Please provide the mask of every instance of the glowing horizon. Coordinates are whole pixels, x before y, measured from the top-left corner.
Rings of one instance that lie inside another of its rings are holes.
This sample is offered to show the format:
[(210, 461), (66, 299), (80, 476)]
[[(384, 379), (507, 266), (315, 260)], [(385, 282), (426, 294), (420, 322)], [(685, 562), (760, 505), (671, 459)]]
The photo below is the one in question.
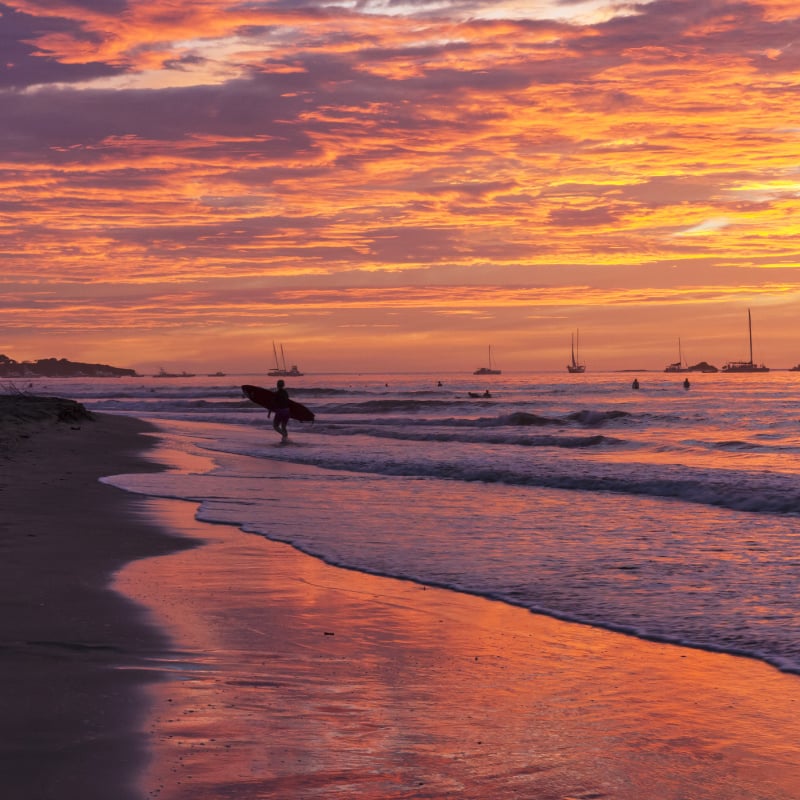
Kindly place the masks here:
[(3, 113), (0, 119), (0, 247), (3, 289), (0, 352), (20, 360), (56, 356), (150, 370), (165, 360), (175, 369), (258, 369), (270, 361), (272, 340), (283, 341), (303, 370), (474, 368), (491, 342), (507, 369), (562, 369), (571, 331), (578, 327), (590, 369), (662, 366), (672, 361), (678, 336), (702, 359), (718, 363), (741, 358), (747, 307), (752, 307), (759, 357), (778, 369), (800, 362), (792, 325), (800, 308), (798, 260), (800, 193), (800, 123), (793, 102), (800, 79), (800, 57), (791, 44), (800, 32), (800, 11), (784, 0), (724, 4), (700, 1), (564, 4), (473, 1), (386, 3), (267, 2), (245, 5), (212, 0), (180, 6), (108, 0), (58, 5), (29, 0), (0, 6), (0, 22), (8, 45), (0, 71)]

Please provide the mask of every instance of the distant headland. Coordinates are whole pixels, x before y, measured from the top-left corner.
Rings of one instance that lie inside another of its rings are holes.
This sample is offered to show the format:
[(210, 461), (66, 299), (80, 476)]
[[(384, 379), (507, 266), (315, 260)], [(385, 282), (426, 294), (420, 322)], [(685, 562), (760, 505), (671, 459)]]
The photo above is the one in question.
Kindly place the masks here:
[(33, 361), (27, 361), (19, 362), (5, 355), (0, 354), (0, 378), (59, 377), (118, 377), (125, 376), (136, 377), (138, 373), (134, 369), (121, 368), (103, 364), (94, 364), (70, 361), (66, 359), (46, 358)]

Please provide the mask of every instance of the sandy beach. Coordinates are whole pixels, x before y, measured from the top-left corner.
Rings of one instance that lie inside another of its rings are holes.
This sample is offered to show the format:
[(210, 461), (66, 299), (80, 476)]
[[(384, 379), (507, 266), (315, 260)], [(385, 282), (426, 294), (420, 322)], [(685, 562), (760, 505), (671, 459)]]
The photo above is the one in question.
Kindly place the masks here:
[(204, 547), (129, 566), (120, 577), (118, 587), (155, 609), (181, 647), (169, 664), (173, 680), (153, 686), (156, 710), (150, 731), (156, 754), (145, 781), (147, 796), (188, 800), (220, 798), (530, 798), (560, 800), (598, 798), (680, 800), (691, 798), (787, 800), (800, 797), (800, 726), (796, 704), (798, 680), (756, 661), (643, 641), (586, 626), (573, 625), (488, 600), (331, 567), (288, 546), (193, 520), (192, 504), (160, 500), (151, 504), (153, 517), (190, 537), (206, 532)]
[(19, 396), (0, 396), (0, 584), (2, 588), (2, 635), (0, 639), (0, 766), (4, 796), (18, 800), (139, 798), (135, 783), (149, 747), (142, 733), (144, 686), (154, 679), (149, 660), (166, 646), (166, 640), (133, 603), (108, 588), (113, 573), (129, 560), (187, 546), (141, 519), (136, 498), (98, 482), (100, 476), (114, 472), (157, 468), (137, 455), (149, 445), (142, 433), (150, 428), (138, 420), (98, 415), (89, 418), (81, 407), (65, 400)]
[(140, 455), (154, 441), (143, 422), (119, 417), (58, 420), (54, 414), (35, 420), (12, 419), (0, 429), (3, 569), (2, 703), (0, 752), (8, 797), (20, 798), (170, 798), (174, 800), (234, 798), (553, 798), (784, 800), (800, 798), (800, 723), (797, 712), (798, 679), (753, 660), (642, 641), (586, 626), (569, 624), (484, 599), (332, 567), (293, 549), (229, 527), (196, 522), (192, 503), (136, 497), (96, 481), (102, 475), (155, 469), (176, 459), (161, 446)]

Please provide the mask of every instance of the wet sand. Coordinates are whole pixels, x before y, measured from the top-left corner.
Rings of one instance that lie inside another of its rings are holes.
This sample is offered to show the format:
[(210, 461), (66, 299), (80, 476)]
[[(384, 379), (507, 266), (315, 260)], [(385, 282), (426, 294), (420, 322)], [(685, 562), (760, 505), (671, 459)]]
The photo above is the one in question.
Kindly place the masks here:
[[(181, 800), (348, 798), (537, 798), (788, 800), (800, 797), (799, 679), (752, 660), (662, 645), (551, 619), (483, 599), (334, 568), (288, 547), (227, 527), (197, 523), (193, 503), (139, 498), (98, 482), (97, 476), (157, 468), (136, 454), (149, 440), (144, 422), (101, 416), (94, 420), (38, 420), (0, 425), (0, 539), (3, 586), (0, 747), (4, 794), (15, 799), (154, 798)], [(178, 458), (156, 448), (150, 457), (168, 465)], [(127, 563), (113, 583), (125, 596), (108, 591), (110, 575)]]
[(148, 796), (176, 800), (232, 798), (435, 798), (572, 800), (595, 798), (681, 800), (774, 800), (800, 797), (800, 680), (754, 660), (648, 642), (585, 626), (565, 623), (485, 599), (336, 568), (277, 543), (224, 526), (196, 522), (192, 503), (151, 499), (150, 514), (169, 529), (208, 540), (201, 548), (130, 565), (119, 577), (118, 587), (152, 608), (181, 647), (167, 663), (172, 680), (153, 687), (155, 710), (150, 729), (155, 756), (143, 785)]

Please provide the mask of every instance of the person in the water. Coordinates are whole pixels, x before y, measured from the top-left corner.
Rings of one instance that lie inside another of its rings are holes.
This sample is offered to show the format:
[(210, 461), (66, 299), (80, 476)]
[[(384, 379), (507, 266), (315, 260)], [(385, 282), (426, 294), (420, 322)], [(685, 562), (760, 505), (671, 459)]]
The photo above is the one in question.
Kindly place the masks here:
[(276, 409), (273, 421), (273, 429), (281, 435), (282, 441), (286, 441), (288, 437), (287, 426), (290, 417), (289, 398), (289, 394), (285, 387), (285, 383), (282, 379), (278, 379), (275, 398)]

